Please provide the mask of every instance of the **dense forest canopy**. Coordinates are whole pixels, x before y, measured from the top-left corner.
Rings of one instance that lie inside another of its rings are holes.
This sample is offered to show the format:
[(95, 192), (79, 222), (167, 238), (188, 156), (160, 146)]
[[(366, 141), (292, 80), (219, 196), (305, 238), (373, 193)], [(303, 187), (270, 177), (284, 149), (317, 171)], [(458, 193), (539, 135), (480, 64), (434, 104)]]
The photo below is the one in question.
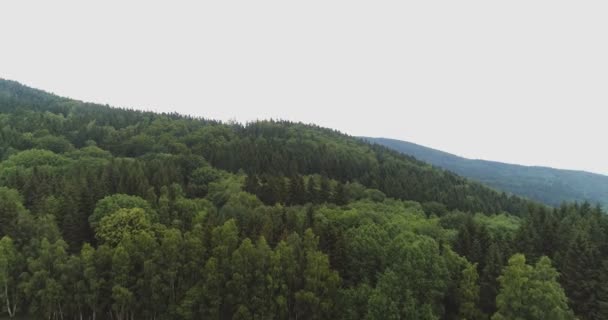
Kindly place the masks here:
[(368, 141), (379, 144), (429, 163), (492, 187), (501, 190), (553, 206), (558, 206), (564, 202), (585, 202), (600, 203), (604, 208), (608, 206), (608, 176), (581, 171), (563, 170), (544, 167), (515, 165), (492, 161), (468, 159), (405, 141), (383, 138), (362, 138)]
[(55, 319), (570, 319), (605, 319), (608, 315), (608, 277), (608, 220), (600, 208), (583, 202), (552, 208), (499, 192), (398, 153), (328, 129), (284, 121), (261, 121), (242, 125), (173, 114), (162, 114), (114, 108), (62, 98), (0, 79), (0, 302), (3, 316)]

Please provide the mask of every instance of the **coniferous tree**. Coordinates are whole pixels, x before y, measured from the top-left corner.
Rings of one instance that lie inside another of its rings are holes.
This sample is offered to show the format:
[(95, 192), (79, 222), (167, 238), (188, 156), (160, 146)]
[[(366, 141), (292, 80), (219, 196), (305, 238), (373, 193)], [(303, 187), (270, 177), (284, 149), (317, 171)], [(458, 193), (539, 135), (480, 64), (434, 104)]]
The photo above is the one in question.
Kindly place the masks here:
[(598, 306), (597, 313), (591, 315), (591, 319), (605, 319), (608, 315), (608, 260), (604, 260), (601, 267), (599, 271), (599, 282), (597, 287), (598, 291), (596, 293)]
[[(477, 319), (484, 313), (495, 317), (530, 319), (572, 319), (565, 300), (581, 319), (607, 319), (608, 292), (608, 219), (601, 209), (587, 203), (567, 204), (553, 210), (514, 196), (506, 195), (379, 146), (374, 146), (332, 130), (286, 121), (259, 121), (242, 125), (224, 123), (193, 117), (113, 108), (64, 99), (0, 80), (0, 237), (0, 298), (3, 302), (0, 317), (63, 319), (379, 319)], [(517, 263), (508, 266), (501, 277), (505, 258), (516, 252), (526, 253), (535, 266)], [(542, 255), (551, 257), (559, 268), (560, 278)], [(564, 286), (567, 300), (556, 282), (557, 278)]]
[(579, 234), (570, 245), (563, 260), (563, 265), (561, 269), (562, 277), (560, 278), (575, 313), (585, 319), (596, 319), (600, 308), (597, 294), (600, 289), (600, 276), (599, 271), (601, 267), (601, 260), (598, 249), (583, 234)]
[(320, 202), (320, 198), (319, 191), (317, 188), (316, 184), (315, 179), (314, 177), (309, 177), (307, 183), (307, 202), (315, 204)]
[(480, 305), (483, 312), (487, 314), (493, 314), (496, 310), (496, 298), (499, 286), (498, 280), (504, 265), (504, 254), (501, 250), (500, 246), (496, 243), (492, 243), (489, 247), (487, 256), (486, 257), (485, 266), (481, 272), (480, 299)]
[(291, 205), (300, 205), (306, 203), (307, 198), (304, 181), (301, 175), (297, 175), (292, 177), (289, 181), (289, 185), (288, 204)]
[(330, 200), (331, 196), (331, 189), (329, 179), (324, 174), (321, 178), (319, 194), (319, 202), (324, 203), (328, 202)]
[(346, 192), (343, 184), (339, 182), (338, 182), (335, 189), (333, 196), (333, 203), (334, 203), (338, 205), (343, 205), (347, 204), (348, 201)]
[(260, 189), (260, 181), (257, 175), (252, 174), (248, 174), (245, 180), (244, 189), (245, 191), (255, 195), (259, 195)]

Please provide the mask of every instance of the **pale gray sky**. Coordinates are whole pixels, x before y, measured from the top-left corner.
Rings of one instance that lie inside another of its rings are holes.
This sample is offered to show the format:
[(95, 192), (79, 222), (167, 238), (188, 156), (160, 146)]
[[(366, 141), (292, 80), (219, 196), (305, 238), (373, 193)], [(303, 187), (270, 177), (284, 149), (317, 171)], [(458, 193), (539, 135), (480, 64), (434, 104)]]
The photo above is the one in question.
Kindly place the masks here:
[(522, 164), (585, 170), (608, 174), (606, 115), (608, 104), (608, 3), (604, 1), (355, 1), (308, 0), (304, 1), (172, 1), (19, 1), (0, 3), (0, 76), (65, 96), (118, 106), (185, 113), (220, 119), (245, 121), (272, 117), (314, 123), (356, 135), (379, 136), (407, 140), (468, 157)]

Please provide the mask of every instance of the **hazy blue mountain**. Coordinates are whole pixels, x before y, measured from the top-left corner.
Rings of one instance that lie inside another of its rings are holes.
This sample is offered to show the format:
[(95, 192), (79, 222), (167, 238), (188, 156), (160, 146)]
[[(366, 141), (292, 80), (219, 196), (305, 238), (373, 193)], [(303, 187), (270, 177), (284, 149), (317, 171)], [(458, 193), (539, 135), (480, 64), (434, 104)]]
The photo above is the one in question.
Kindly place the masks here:
[(480, 182), (497, 189), (509, 192), (551, 205), (558, 205), (565, 201), (587, 201), (608, 207), (608, 176), (581, 171), (565, 170), (544, 167), (516, 165), (491, 161), (469, 159), (409, 142), (383, 138), (365, 138), (367, 140), (388, 147), (405, 154), (413, 156), (421, 160)]

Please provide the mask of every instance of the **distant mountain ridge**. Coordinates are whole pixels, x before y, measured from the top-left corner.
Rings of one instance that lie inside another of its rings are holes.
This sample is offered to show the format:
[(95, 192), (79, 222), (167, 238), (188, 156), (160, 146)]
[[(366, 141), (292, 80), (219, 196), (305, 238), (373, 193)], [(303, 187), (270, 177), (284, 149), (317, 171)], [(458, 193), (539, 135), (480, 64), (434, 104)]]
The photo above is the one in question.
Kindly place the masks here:
[(483, 160), (468, 159), (438, 150), (426, 147), (413, 143), (394, 139), (361, 137), (365, 140), (385, 146), (436, 166), (445, 169), (500, 190), (508, 192), (550, 205), (556, 206), (565, 201), (572, 201), (598, 203), (608, 208), (608, 176), (582, 171), (566, 170), (535, 166), (526, 166)]

